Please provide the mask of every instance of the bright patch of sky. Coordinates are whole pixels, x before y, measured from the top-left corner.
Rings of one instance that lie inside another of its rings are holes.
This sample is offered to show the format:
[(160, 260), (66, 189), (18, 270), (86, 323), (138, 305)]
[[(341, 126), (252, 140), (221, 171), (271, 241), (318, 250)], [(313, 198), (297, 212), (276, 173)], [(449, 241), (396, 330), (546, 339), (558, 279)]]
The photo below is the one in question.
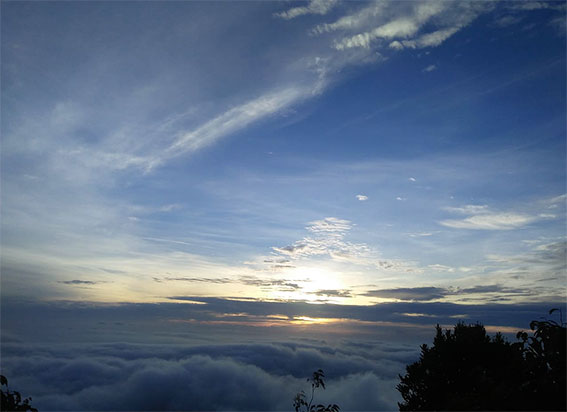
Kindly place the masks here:
[(177, 297), (245, 298), (368, 305), (383, 302), (495, 302), (514, 303), (561, 301), (565, 298), (565, 2), (346, 2), (313, 0), (309, 2), (3, 2), (2, 8), (2, 295), (10, 297), (104, 301), (155, 302)]

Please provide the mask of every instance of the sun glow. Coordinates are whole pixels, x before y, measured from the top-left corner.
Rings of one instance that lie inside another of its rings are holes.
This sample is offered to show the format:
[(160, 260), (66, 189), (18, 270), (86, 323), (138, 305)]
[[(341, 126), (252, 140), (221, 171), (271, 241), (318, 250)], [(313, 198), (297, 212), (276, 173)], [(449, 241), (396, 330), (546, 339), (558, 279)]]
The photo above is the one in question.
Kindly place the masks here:
[(301, 288), (291, 291), (283, 291), (274, 292), (277, 298), (280, 298), (305, 301), (309, 303), (338, 303), (344, 300), (344, 297), (338, 296), (337, 292), (342, 290), (346, 287), (341, 280), (341, 274), (327, 267), (319, 266), (304, 266), (293, 268), (287, 273), (291, 282), (297, 283)]

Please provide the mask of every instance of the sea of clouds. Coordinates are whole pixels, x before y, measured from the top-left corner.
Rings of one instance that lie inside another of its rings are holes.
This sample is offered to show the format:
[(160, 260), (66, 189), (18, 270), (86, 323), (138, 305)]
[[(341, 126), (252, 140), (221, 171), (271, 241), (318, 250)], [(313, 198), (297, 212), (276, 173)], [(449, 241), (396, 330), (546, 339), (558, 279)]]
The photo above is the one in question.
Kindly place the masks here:
[(2, 368), (12, 386), (27, 396), (33, 395), (32, 404), (41, 411), (62, 410), (86, 411), (139, 410), (292, 410), (293, 397), (300, 390), (308, 391), (310, 387), (306, 379), (314, 371), (320, 368), (325, 371), (327, 378), (327, 389), (316, 394), (316, 402), (339, 404), (343, 410), (395, 410), (400, 399), (395, 387), (406, 363), (416, 360), (417, 354), (416, 347), (343, 341), (339, 347), (329, 346), (323, 342), (299, 343), (290, 341), (285, 343), (257, 344), (208, 345), (204, 346), (149, 344), (55, 344), (51, 345), (11, 343), (3, 345)]
[[(515, 331), (546, 312), (547, 304), (473, 306), (432, 303), (404, 303), (366, 307), (270, 302), (249, 302), (210, 298), (190, 298), (201, 303), (109, 304), (78, 302), (37, 302), (5, 298), (2, 302), (1, 371), (8, 378), (11, 389), (19, 391), (24, 397), (33, 396), (32, 405), (41, 411), (228, 410), (293, 410), (293, 397), (301, 390), (308, 392), (311, 387), (306, 380), (317, 368), (325, 371), (327, 388), (316, 392), (315, 403), (337, 403), (343, 410), (374, 411), (397, 410), (397, 402), (401, 401), (396, 386), (407, 365), (418, 359), (420, 344), (432, 342), (435, 324), (452, 325), (461, 320), (471, 323), (484, 320), (485, 326), (507, 331), (511, 341)], [(298, 323), (299, 314), (323, 321)], [(325, 324), (325, 318), (336, 320)]]

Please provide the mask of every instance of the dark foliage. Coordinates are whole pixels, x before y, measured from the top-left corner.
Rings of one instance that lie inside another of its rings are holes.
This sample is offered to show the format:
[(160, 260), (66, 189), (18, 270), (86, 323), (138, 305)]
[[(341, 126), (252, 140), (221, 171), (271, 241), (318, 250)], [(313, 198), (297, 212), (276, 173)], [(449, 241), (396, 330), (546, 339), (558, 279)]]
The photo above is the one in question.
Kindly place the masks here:
[(340, 409), (338, 405), (334, 404), (325, 405), (321, 404), (314, 405), (313, 402), (315, 389), (321, 387), (325, 390), (324, 375), (323, 370), (319, 369), (313, 373), (312, 377), (306, 380), (311, 382), (311, 396), (309, 402), (306, 401), (306, 395), (304, 391), (299, 392), (294, 399), (294, 407), (296, 412), (339, 412)]
[[(22, 400), (20, 393), (16, 391), (10, 391), (8, 387), (8, 381), (6, 377), (2, 375), (0, 375), (1, 408), (0, 409), (2, 411), (26, 411), (37, 412), (37, 409), (33, 408), (29, 403), (32, 399), (31, 397)], [(7, 387), (4, 389), (3, 387)]]
[(530, 338), (526, 332), (518, 332), (517, 337), (521, 342), (515, 344), (523, 355), (524, 365), (522, 386), (519, 390), (528, 397), (524, 401), (526, 405), (530, 405), (530, 410), (567, 410), (566, 375), (566, 367), (567, 335), (565, 326), (560, 325), (553, 321), (531, 321), (530, 328), (534, 334)]
[(443, 330), (437, 325), (433, 346), (422, 345), (420, 360), (406, 367), (406, 372), (397, 388), (405, 401), (399, 404), (400, 411), (421, 410), (562, 410), (566, 410), (566, 329), (564, 325), (551, 321), (534, 321), (529, 325), (533, 332), (531, 337), (525, 332), (518, 332), (519, 342), (510, 343), (499, 334), (491, 338), (481, 324), (467, 325), (458, 322), (453, 331)]

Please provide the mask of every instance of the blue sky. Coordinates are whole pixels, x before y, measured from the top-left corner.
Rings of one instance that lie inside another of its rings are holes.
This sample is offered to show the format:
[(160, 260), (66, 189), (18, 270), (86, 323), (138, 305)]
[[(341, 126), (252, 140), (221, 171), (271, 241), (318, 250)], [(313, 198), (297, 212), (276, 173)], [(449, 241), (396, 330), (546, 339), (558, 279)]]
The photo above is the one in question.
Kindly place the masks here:
[[(251, 322), (267, 342), (279, 341), (272, 326), (294, 329), (307, 324), (323, 336), (355, 330), (365, 336), (372, 321), (414, 327), (414, 340), (423, 339), (422, 326), (461, 319), (514, 329), (565, 301), (566, 112), (565, 2), (392, 2), (311, 1), (299, 2), (2, 2), (2, 277), (3, 335), (19, 343), (27, 333), (4, 315), (73, 324), (76, 338), (87, 332), (73, 315), (82, 304), (92, 308), (91, 319), (107, 307), (130, 308), (141, 317), (163, 306), (170, 326), (183, 319), (174, 312), (184, 310), (201, 337), (221, 333), (220, 342), (247, 337)], [(58, 341), (51, 328), (39, 328), (42, 340)], [(123, 339), (144, 341), (136, 326)], [(510, 316), (512, 307), (522, 308), (522, 316)], [(68, 408), (87, 408), (85, 399)], [(229, 402), (217, 408), (245, 407)], [(64, 407), (52, 400), (47, 405)]]

